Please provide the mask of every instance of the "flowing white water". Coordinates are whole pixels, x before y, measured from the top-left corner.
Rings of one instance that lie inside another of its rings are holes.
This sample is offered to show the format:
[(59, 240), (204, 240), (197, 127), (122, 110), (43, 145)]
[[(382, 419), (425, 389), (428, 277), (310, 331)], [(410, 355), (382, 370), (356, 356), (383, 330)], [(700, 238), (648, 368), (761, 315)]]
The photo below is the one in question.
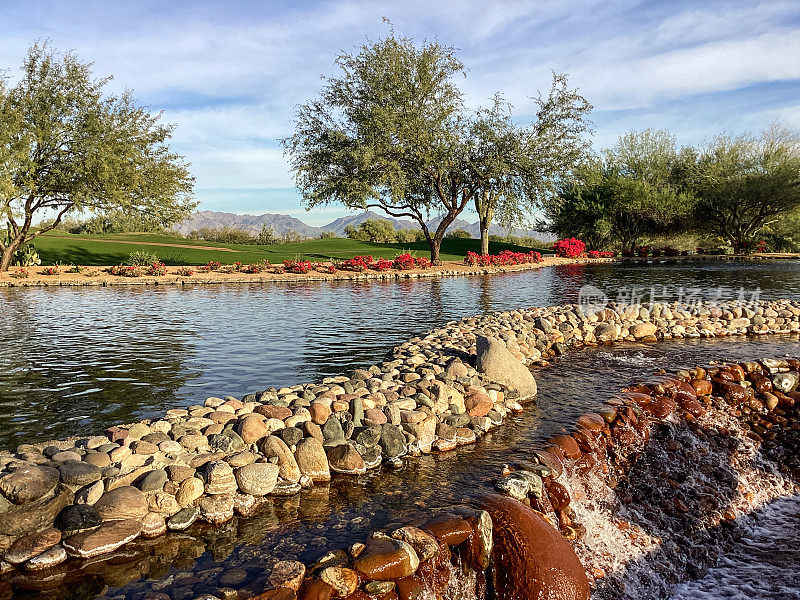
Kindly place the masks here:
[[(630, 473), (630, 482), (611, 489), (608, 476), (597, 472), (586, 475), (564, 474), (560, 480), (569, 488), (577, 521), (586, 527), (586, 534), (575, 548), (595, 586), (594, 599), (669, 599), (677, 583), (702, 577), (707, 568), (713, 568), (706, 578), (678, 589), (675, 600), (694, 598), (765, 598), (799, 598), (800, 530), (797, 487), (778, 472), (775, 464), (762, 458), (756, 444), (746, 436), (736, 419), (717, 411), (711, 411), (699, 420), (703, 430), (699, 435), (677, 420), (660, 425)], [(762, 596), (754, 594), (759, 578), (765, 580), (761, 587), (768, 588), (770, 559), (783, 563), (788, 573)], [(771, 556), (768, 547), (785, 537), (790, 541), (776, 546), (787, 549), (786, 558)], [(733, 590), (737, 570), (744, 570), (740, 591)], [(705, 596), (706, 589), (718, 589), (721, 595)]]
[(678, 585), (673, 592), (672, 600), (785, 600), (800, 599), (800, 496), (793, 496), (775, 501), (750, 516), (746, 534), (721, 559), (702, 579)]

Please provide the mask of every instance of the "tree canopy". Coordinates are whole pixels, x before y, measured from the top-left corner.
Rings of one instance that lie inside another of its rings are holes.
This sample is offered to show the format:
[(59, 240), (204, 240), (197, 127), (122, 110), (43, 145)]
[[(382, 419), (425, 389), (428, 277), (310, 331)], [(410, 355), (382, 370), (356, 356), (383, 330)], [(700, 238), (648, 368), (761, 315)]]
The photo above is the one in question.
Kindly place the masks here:
[[(93, 79), (90, 63), (83, 63), (72, 53), (58, 54), (47, 44), (33, 44), (23, 64), (21, 77), (13, 86), (6, 80), (0, 80), (0, 215), (8, 222), (8, 240), (0, 242), (0, 270), (7, 270), (17, 249), (35, 237), (56, 227), (66, 215), (85, 212), (103, 214), (117, 211), (142, 214), (152, 221), (168, 225), (180, 220), (197, 205), (192, 200), (193, 179), (184, 160), (170, 150), (167, 144), (174, 126), (159, 123), (161, 114), (154, 114), (136, 105), (131, 92), (104, 96), (103, 89), (110, 79)], [(47, 218), (47, 224), (37, 228), (33, 220)]]
[(773, 126), (756, 137), (747, 134), (734, 137), (726, 134), (717, 136), (702, 148), (693, 172), (692, 183), (698, 197), (697, 214), (698, 221), (736, 248), (748, 246), (765, 226), (772, 224), (781, 217), (787, 217), (800, 206), (800, 135), (777, 126)]

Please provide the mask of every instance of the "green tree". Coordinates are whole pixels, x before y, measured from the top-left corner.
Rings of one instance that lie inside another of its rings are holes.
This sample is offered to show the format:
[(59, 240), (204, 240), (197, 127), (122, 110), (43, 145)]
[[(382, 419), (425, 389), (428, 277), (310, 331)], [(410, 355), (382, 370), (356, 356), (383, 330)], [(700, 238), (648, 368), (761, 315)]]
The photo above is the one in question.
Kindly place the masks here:
[(592, 247), (598, 247), (611, 240), (618, 242), (622, 249), (632, 251), (643, 236), (662, 233), (668, 229), (675, 231), (685, 226), (694, 207), (694, 198), (688, 188), (687, 174), (695, 155), (691, 148), (677, 149), (674, 136), (666, 131), (647, 130), (622, 135), (615, 146), (584, 162), (572, 179), (562, 182), (558, 196), (546, 205), (546, 214), (550, 221), (549, 229), (561, 237), (575, 236), (583, 238)]
[[(142, 214), (166, 227), (183, 219), (197, 204), (191, 200), (193, 180), (183, 159), (170, 151), (167, 144), (174, 127), (158, 123), (160, 116), (136, 106), (131, 93), (127, 91), (118, 96), (103, 96), (102, 89), (109, 79), (92, 79), (91, 64), (81, 63), (73, 53), (58, 55), (46, 44), (33, 44), (22, 66), (22, 77), (11, 87), (6, 80), (0, 81), (0, 214), (9, 222), (9, 242), (0, 241), (0, 271), (7, 270), (16, 249), (37, 236), (56, 227), (66, 215), (87, 212), (101, 214), (116, 211)], [(53, 218), (44, 227), (34, 228), (34, 219)]]
[(523, 225), (526, 216), (555, 194), (559, 183), (569, 178), (571, 172), (588, 153), (590, 126), (588, 119), (592, 106), (577, 90), (569, 89), (567, 75), (554, 72), (550, 90), (546, 98), (539, 94), (536, 99), (537, 111), (535, 122), (525, 127), (517, 127), (511, 119), (511, 107), (497, 94), (491, 108), (478, 111), (471, 128), (472, 153), (471, 162), (481, 183), (480, 189), (474, 200), (481, 231), (481, 254), (488, 254), (489, 227), (495, 218), (506, 228)]
[[(469, 166), (465, 135), (467, 124), (462, 94), (454, 80), (464, 75), (464, 67), (451, 47), (427, 41), (417, 47), (411, 39), (397, 36), (392, 30), (385, 39), (365, 44), (357, 54), (343, 53), (335, 61), (342, 75), (327, 79), (319, 97), (299, 107), (296, 118), (295, 133), (284, 141), (298, 187), (301, 191), (307, 208), (334, 202), (356, 209), (376, 208), (395, 218), (410, 218), (418, 223), (429, 244), (432, 262), (439, 263), (441, 242), (448, 227), (472, 200), (480, 185)], [(431, 212), (444, 213), (435, 230), (431, 232), (425, 223)]]
[(457, 230), (452, 230), (446, 233), (445, 237), (448, 239), (471, 239), (472, 235), (467, 231), (463, 229), (455, 229)]
[(698, 199), (696, 215), (698, 226), (713, 232), (738, 249), (749, 246), (762, 229), (789, 215), (800, 206), (800, 134), (773, 125), (756, 137), (749, 135), (734, 136), (718, 135), (700, 153), (693, 179), (694, 188)]
[(393, 225), (390, 221), (383, 219), (370, 219), (363, 220), (358, 226), (348, 225), (345, 229), (345, 233), (349, 238), (376, 243), (393, 243), (396, 239), (396, 231)]

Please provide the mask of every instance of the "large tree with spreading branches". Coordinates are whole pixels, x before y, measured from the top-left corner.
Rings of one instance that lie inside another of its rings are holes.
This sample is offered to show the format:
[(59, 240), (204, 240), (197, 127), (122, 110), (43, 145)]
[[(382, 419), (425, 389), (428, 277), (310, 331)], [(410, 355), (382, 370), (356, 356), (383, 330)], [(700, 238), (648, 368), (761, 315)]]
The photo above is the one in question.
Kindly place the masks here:
[[(73, 53), (58, 54), (47, 44), (32, 44), (22, 66), (21, 75), (13, 86), (8, 79), (0, 80), (0, 217), (7, 222), (6, 236), (0, 236), (0, 271), (7, 271), (18, 249), (38, 236), (57, 227), (66, 216), (73, 214), (121, 212), (129, 214), (141, 214), (166, 226), (181, 220), (197, 205), (192, 200), (193, 179), (184, 160), (170, 150), (167, 144), (174, 127), (160, 123), (160, 116), (136, 105), (131, 93), (127, 91), (119, 95), (103, 95), (103, 89), (110, 78), (93, 79), (90, 64), (81, 62)], [(37, 228), (37, 222), (45, 220), (46, 224)]]

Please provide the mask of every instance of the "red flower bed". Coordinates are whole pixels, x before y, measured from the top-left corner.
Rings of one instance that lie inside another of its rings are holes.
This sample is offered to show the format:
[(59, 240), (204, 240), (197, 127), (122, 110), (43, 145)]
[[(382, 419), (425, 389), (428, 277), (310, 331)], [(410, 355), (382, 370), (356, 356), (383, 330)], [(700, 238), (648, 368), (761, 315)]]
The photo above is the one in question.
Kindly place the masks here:
[(521, 264), (537, 263), (542, 261), (542, 257), (540, 253), (535, 251), (531, 251), (527, 253), (515, 252), (509, 250), (505, 250), (496, 255), (480, 255), (474, 252), (468, 251), (467, 255), (464, 260), (464, 264), (471, 266), (511, 266)]
[(284, 268), (286, 272), (294, 273), (299, 274), (307, 274), (315, 267), (310, 261), (284, 260)]
[(591, 258), (604, 258), (613, 257), (617, 254), (612, 251), (607, 251), (591, 250), (587, 252), (587, 256)]
[(422, 269), (427, 269), (431, 267), (431, 262), (429, 259), (422, 257), (417, 257), (414, 259), (415, 263), (415, 267)]
[(258, 274), (264, 270), (261, 264), (248, 264), (240, 269), (242, 272), (250, 274)]
[(355, 256), (354, 258), (343, 261), (341, 265), (341, 269), (358, 272), (363, 272), (368, 270), (373, 262), (373, 258), (370, 254), (366, 256)]
[(573, 237), (560, 240), (553, 244), (552, 248), (558, 257), (575, 258), (582, 255), (586, 249), (585, 243), (581, 240)]
[(393, 267), (393, 261), (381, 258), (371, 263), (369, 266), (370, 269), (378, 271), (387, 271)]

